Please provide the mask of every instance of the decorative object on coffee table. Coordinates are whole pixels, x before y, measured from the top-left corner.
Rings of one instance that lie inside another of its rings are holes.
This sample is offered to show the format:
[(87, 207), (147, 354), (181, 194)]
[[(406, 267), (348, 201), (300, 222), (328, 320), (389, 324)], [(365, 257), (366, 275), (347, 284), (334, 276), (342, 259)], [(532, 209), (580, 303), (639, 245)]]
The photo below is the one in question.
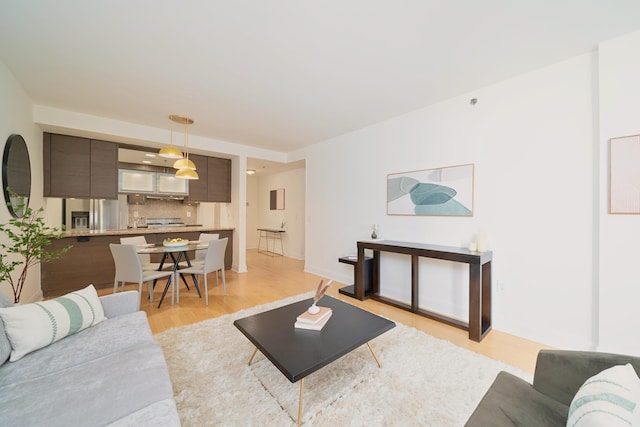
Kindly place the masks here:
[(313, 314), (317, 314), (320, 312), (320, 308), (316, 305), (318, 301), (322, 298), (332, 283), (331, 279), (327, 284), (323, 286), (324, 280), (321, 280), (316, 290), (313, 301), (313, 304), (309, 307), (308, 312), (313, 315)]
[(326, 324), (332, 314), (332, 309), (328, 307), (316, 307), (320, 310), (316, 314), (312, 314), (307, 310), (297, 317), (294, 326), (295, 328), (302, 329), (320, 331)]

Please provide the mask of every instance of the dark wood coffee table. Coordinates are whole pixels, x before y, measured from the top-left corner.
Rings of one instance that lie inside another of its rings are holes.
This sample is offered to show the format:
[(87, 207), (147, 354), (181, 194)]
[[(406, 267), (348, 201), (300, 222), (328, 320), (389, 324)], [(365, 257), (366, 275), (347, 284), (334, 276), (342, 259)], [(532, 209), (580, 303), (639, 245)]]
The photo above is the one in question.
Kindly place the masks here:
[(368, 346), (379, 368), (381, 365), (368, 341), (395, 327), (395, 323), (369, 312), (326, 295), (317, 305), (330, 307), (334, 313), (321, 331), (302, 330), (294, 328), (295, 318), (310, 307), (313, 302), (312, 298), (237, 320), (233, 323), (256, 347), (249, 360), (250, 365), (258, 349), (293, 383), (300, 381), (300, 395), (298, 413), (298, 426), (301, 421), (304, 384), (305, 377), (345, 355), (364, 344)]

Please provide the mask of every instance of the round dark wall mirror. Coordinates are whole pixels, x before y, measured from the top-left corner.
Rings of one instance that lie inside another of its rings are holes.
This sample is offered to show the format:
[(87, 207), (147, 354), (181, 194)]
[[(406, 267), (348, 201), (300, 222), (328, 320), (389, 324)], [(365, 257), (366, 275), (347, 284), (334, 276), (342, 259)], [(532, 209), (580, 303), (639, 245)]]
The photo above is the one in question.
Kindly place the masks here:
[[(2, 180), (4, 197), (11, 215), (17, 218), (22, 217), (29, 201), (31, 188), (31, 174), (29, 154), (26, 143), (21, 135), (12, 134), (8, 139), (5, 146), (2, 165)], [(24, 199), (22, 209), (20, 207), (20, 198)]]

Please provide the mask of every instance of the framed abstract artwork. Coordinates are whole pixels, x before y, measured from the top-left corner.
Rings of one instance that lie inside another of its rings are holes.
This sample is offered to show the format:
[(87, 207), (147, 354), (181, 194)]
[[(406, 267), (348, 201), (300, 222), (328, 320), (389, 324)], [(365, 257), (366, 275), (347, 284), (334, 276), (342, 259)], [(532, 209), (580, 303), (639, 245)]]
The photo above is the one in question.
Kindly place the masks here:
[(285, 188), (280, 189), (272, 190), (270, 192), (270, 210), (285, 210)]
[(473, 216), (474, 194), (474, 164), (465, 164), (461, 165), (389, 174), (387, 176), (387, 215), (411, 215), (454, 216)]
[(609, 213), (614, 214), (640, 214), (640, 169), (638, 166), (640, 163), (640, 135), (630, 135), (632, 136), (619, 137), (610, 139), (610, 174)]

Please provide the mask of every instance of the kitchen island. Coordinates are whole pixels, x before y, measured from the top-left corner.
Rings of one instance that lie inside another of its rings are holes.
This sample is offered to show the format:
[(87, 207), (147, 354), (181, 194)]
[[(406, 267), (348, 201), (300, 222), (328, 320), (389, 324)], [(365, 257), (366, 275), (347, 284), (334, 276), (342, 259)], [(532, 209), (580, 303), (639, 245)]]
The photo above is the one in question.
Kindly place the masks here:
[[(109, 230), (71, 230), (64, 233), (63, 237), (52, 242), (50, 250), (59, 250), (69, 245), (73, 245), (63, 258), (41, 265), (41, 285), (44, 298), (62, 295), (85, 287), (89, 284), (93, 284), (97, 288), (112, 288), (115, 274), (115, 265), (109, 247), (109, 243), (120, 243), (120, 238), (143, 235), (149, 243), (160, 245), (165, 239), (179, 237), (189, 240), (197, 240), (201, 233), (216, 233), (221, 238), (228, 237), (228, 243), (225, 256), (225, 269), (231, 269), (233, 258), (233, 234), (234, 228), (221, 228), (194, 226), (183, 227), (149, 228), (133, 228)], [(153, 255), (152, 262), (160, 262), (161, 255)], [(190, 258), (195, 255), (189, 254)]]

